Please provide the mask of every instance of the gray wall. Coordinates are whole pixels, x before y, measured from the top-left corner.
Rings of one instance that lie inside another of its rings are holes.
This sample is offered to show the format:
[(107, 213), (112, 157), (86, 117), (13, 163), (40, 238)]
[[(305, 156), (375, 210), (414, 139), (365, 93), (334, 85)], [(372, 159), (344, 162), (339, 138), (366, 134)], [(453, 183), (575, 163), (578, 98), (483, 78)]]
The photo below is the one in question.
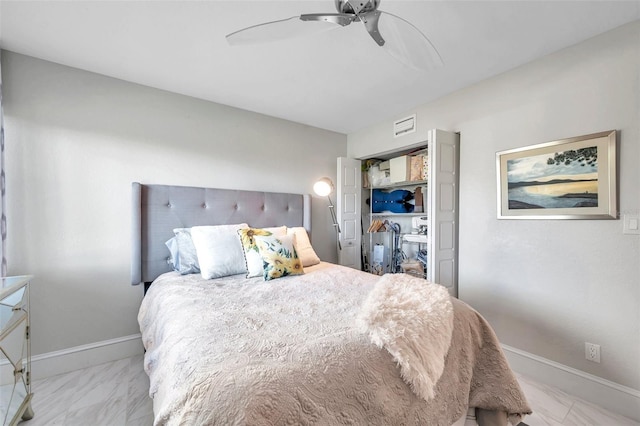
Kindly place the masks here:
[[(121, 81), (9, 52), (2, 51), (2, 65), (6, 142), (9, 274), (35, 274), (32, 289), (33, 354), (38, 354), (139, 333), (136, 317), (143, 288), (130, 286), (130, 185), (132, 181), (154, 183), (302, 193), (312, 193), (313, 181), (322, 176), (336, 177), (336, 157), (346, 155), (346, 136), (331, 132)], [(314, 197), (312, 242), (322, 260), (335, 261), (336, 257), (326, 200)]]
[[(555, 220), (496, 220), (496, 178), (495, 155), (497, 151), (613, 129), (619, 130), (619, 206), (622, 213), (639, 213), (640, 205), (640, 64), (640, 22), (635, 22), (408, 112), (417, 112), (419, 132), (396, 140), (391, 137), (392, 122), (406, 113), (348, 136), (348, 156), (362, 158), (425, 139), (429, 127), (461, 132), (459, 296), (489, 319), (503, 343), (635, 389), (640, 389), (640, 236), (622, 234), (622, 220), (559, 221)], [(602, 362), (598, 364), (585, 361), (584, 341), (601, 344)]]

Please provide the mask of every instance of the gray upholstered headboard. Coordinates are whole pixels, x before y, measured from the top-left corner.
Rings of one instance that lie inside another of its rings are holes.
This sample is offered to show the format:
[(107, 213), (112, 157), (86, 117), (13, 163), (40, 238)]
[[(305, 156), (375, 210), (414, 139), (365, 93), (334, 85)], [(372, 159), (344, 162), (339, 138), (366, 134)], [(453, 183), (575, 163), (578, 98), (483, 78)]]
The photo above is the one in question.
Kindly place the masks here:
[(293, 194), (162, 185), (145, 185), (138, 183), (132, 183), (132, 260), (131, 283), (136, 285), (142, 282), (148, 283), (163, 273), (172, 270), (167, 261), (169, 252), (164, 243), (173, 236), (173, 229), (203, 225), (216, 225), (246, 223), (254, 227), (262, 227), (286, 225), (290, 227), (303, 226), (311, 232), (311, 197), (307, 194)]

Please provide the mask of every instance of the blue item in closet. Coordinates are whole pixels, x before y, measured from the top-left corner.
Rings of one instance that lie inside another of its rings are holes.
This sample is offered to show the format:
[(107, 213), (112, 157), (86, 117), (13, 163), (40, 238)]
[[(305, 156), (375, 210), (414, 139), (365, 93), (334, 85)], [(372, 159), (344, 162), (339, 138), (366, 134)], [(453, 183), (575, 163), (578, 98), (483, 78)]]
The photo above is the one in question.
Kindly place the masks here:
[(373, 189), (372, 194), (372, 213), (380, 213), (385, 211), (389, 211), (393, 213), (409, 213), (413, 212), (415, 206), (409, 202), (413, 197), (413, 192), (406, 190), (395, 190), (390, 192), (386, 192), (380, 189)]

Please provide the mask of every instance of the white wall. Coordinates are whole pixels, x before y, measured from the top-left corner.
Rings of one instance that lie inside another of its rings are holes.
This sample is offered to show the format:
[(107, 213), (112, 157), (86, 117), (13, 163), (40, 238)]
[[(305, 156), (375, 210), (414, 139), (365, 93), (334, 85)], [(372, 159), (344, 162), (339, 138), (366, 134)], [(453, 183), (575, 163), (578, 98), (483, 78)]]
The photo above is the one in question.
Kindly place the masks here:
[[(619, 205), (621, 213), (638, 213), (640, 208), (640, 23), (636, 21), (615, 30), (408, 112), (417, 112), (419, 132), (394, 140), (391, 135), (392, 122), (403, 114), (348, 136), (348, 156), (362, 158), (425, 139), (429, 127), (461, 132), (459, 296), (483, 314), (493, 326), (502, 342), (516, 348), (635, 389), (640, 389), (640, 238), (636, 235), (622, 235), (622, 220), (561, 221), (557, 220), (496, 220), (496, 178), (495, 155), (498, 151), (613, 129), (619, 130)], [(584, 341), (601, 344), (602, 362), (598, 364), (585, 361)]]
[[(9, 274), (35, 274), (32, 289), (33, 354), (39, 354), (139, 333), (136, 317), (143, 289), (129, 285), (131, 182), (262, 190), (279, 192), (312, 193), (313, 181), (322, 176), (336, 177), (335, 158), (346, 154), (346, 136), (323, 130), (133, 84), (9, 52), (2, 51), (2, 66), (6, 143)], [(336, 257), (325, 199), (314, 198), (312, 217), (314, 247), (323, 260), (335, 261)]]

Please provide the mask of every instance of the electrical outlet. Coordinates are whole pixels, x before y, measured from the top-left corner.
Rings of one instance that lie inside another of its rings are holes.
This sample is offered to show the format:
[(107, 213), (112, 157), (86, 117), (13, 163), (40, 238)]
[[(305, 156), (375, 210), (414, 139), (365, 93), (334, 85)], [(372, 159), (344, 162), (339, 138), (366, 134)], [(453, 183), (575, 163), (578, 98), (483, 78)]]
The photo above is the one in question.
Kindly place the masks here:
[(587, 342), (585, 342), (585, 358), (589, 361), (600, 363), (600, 345), (595, 344)]

